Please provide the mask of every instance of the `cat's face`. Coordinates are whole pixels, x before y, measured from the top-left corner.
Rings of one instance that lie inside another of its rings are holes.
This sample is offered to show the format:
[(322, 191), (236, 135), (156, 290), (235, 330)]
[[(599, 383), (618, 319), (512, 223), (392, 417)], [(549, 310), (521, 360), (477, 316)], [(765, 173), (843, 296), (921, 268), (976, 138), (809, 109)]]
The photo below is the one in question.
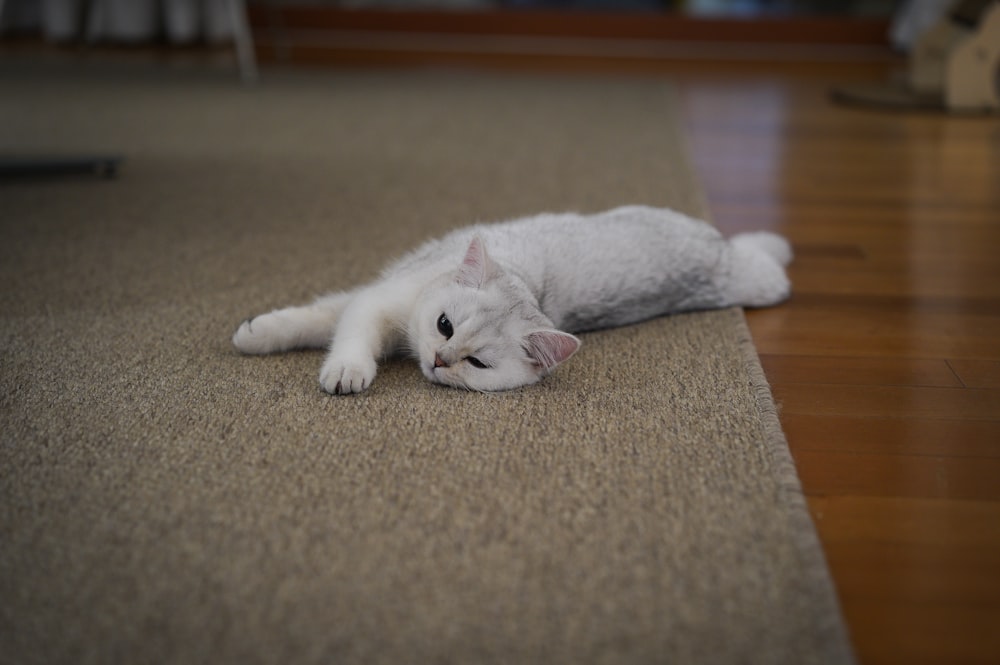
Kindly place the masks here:
[(428, 379), (434, 382), (481, 391), (505, 390), (537, 382), (543, 374), (540, 367), (531, 360), (520, 341), (526, 331), (526, 322), (509, 310), (495, 289), (475, 290), (455, 284), (449, 284), (432, 293), (420, 304), (411, 326), (411, 340), (418, 355), (421, 370)]
[(409, 327), (409, 339), (425, 376), (433, 382), (480, 391), (506, 390), (534, 383), (578, 349), (580, 343), (575, 337), (547, 327), (543, 316), (529, 303), (525, 303), (500, 269), (487, 256), (481, 242), (475, 239), (455, 278), (446, 278), (427, 290), (415, 308)]

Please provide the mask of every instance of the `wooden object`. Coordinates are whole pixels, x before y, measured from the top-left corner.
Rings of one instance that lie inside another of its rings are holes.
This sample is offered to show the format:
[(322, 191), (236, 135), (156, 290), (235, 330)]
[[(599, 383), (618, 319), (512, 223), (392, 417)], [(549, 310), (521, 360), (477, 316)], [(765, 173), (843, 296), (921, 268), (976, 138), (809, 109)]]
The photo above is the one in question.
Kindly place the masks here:
[(995, 3), (986, 11), (974, 33), (954, 47), (948, 58), (945, 85), (945, 95), (948, 108), (957, 110), (986, 108), (1000, 111), (1000, 3)]
[(933, 94), (941, 97), (947, 109), (957, 111), (1000, 110), (1000, 80), (996, 77), (1000, 68), (1000, 2), (964, 2), (959, 4), (956, 11), (938, 21), (915, 44), (911, 59), (908, 81), (912, 90), (919, 94)]

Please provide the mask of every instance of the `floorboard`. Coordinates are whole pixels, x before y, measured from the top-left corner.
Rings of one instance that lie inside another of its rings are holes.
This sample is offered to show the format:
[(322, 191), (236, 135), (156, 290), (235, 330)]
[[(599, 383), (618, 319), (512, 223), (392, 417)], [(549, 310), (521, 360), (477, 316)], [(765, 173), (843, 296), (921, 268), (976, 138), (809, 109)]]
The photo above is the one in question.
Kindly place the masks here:
[(795, 293), (782, 307), (748, 312), (748, 321), (779, 407), (783, 425), (829, 562), (860, 661), (864, 664), (1000, 663), (1000, 479), (1000, 178), (1000, 119), (880, 112), (836, 107), (825, 94), (838, 83), (871, 79), (878, 66), (839, 70), (840, 78), (783, 76), (779, 73), (680, 77), (688, 120), (689, 143), (716, 223), (727, 233), (762, 227), (787, 234), (797, 253), (790, 271)]

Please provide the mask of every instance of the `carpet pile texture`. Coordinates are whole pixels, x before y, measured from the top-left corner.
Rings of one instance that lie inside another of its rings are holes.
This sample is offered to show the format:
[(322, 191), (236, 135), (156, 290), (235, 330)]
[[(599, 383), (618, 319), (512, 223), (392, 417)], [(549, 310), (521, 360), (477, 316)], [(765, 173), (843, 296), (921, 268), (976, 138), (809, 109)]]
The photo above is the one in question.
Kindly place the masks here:
[(75, 65), (8, 62), (1, 68), (0, 145), (13, 154), (116, 153), (125, 157), (119, 178), (7, 179), (0, 184), (0, 659), (9, 663), (847, 663), (853, 659), (828, 574), (741, 310), (686, 314), (583, 336), (583, 350), (540, 385), (504, 394), (474, 394), (428, 384), (412, 361), (389, 360), (368, 392), (354, 397), (329, 397), (317, 387), (321, 352), (244, 358), (230, 346), (231, 331), (247, 316), (371, 279), (385, 261), (455, 226), (551, 210), (594, 211), (630, 202), (669, 206), (697, 215), (707, 214), (679, 137), (676, 101), (662, 81), (443, 72), (270, 72), (252, 89), (216, 72), (84, 61)]

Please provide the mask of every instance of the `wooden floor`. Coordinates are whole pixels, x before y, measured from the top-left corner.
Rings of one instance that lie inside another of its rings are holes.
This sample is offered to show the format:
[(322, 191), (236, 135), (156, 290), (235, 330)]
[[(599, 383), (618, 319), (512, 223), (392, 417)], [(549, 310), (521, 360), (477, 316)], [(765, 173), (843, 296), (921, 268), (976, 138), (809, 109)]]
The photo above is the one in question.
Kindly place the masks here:
[(748, 321), (781, 411), (783, 424), (830, 565), (859, 658), (863, 664), (1000, 663), (1000, 119), (876, 112), (838, 107), (828, 102), (829, 87), (837, 81), (884, 80), (886, 66), (857, 65), (812, 71), (708, 68), (680, 73), (690, 146), (715, 220), (726, 232), (765, 227), (789, 235), (798, 254), (790, 270), (795, 296), (780, 308), (748, 312)]

